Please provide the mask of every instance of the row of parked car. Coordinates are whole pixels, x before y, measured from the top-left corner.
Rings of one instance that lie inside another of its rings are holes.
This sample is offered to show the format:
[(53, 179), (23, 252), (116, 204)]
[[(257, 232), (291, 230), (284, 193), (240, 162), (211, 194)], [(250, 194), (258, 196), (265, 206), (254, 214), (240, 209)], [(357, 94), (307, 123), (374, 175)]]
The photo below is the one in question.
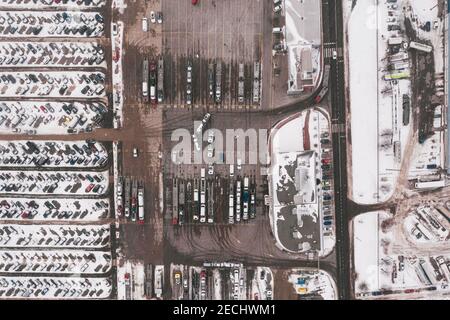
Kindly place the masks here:
[(98, 66), (103, 63), (105, 59), (104, 54), (104, 50), (102, 46), (95, 42), (41, 42), (36, 43), (32, 42), (2, 42), (0, 45), (0, 66), (21, 66), (25, 67), (36, 66), (90, 66), (88, 65)]
[(111, 268), (111, 263), (112, 259), (110, 253), (95, 251), (37, 251), (20, 251), (13, 250), (9, 251), (0, 252), (0, 272), (23, 272), (30, 273), (34, 272), (41, 273), (103, 273), (108, 272)]
[(52, 6), (71, 6), (78, 7), (76, 6), (95, 7), (100, 7), (105, 5), (106, 0), (0, 0), (0, 6), (10, 6), (14, 8), (23, 6), (29, 8)]
[(22, 37), (39, 36), (43, 37), (48, 36), (55, 36), (60, 35), (69, 37), (73, 36), (96, 37), (103, 35), (104, 27), (104, 20), (101, 14), (93, 12), (48, 12), (38, 11), (34, 12), (30, 11), (2, 11), (0, 14), (0, 34), (7, 36)]
[(30, 134), (43, 133), (49, 133), (53, 134), (62, 133), (91, 132), (94, 128), (102, 125), (106, 118), (108, 111), (105, 105), (97, 102), (89, 103), (69, 102), (71, 103), (49, 102), (38, 102), (26, 101), (21, 102), (15, 101), (0, 102), (0, 130), (9, 133), (19, 133), (21, 132)]
[(0, 95), (7, 96), (46, 96), (50, 95), (59, 96), (78, 96), (82, 97), (103, 96), (104, 92), (105, 75), (103, 73), (73, 72), (68, 71), (64, 73), (58, 72), (32, 73), (22, 72), (12, 73), (0, 72)]
[(0, 193), (45, 194), (88, 193), (93, 192), (102, 195), (108, 186), (108, 177), (107, 173), (65, 172), (48, 171), (44, 172), (32, 171), (0, 171)]
[(109, 246), (110, 236), (110, 232), (109, 225), (91, 225), (87, 226), (73, 225), (21, 225), (5, 224), (0, 226), (0, 245), (7, 247), (41, 247), (80, 248), (97, 248)]
[(80, 167), (101, 167), (107, 164), (108, 158), (108, 154), (103, 144), (93, 141), (70, 143), (63, 142), (23, 141), (10, 142), (4, 141), (0, 143), (0, 167), (67, 167), (71, 166)]
[(322, 153), (321, 156), (322, 182), (322, 198), (323, 200), (322, 205), (323, 215), (324, 213), (323, 222), (323, 227), (325, 232), (328, 233), (332, 232), (333, 217), (332, 212), (332, 186), (331, 182), (332, 178), (332, 160), (331, 141), (329, 138), (329, 132), (325, 132), (321, 134), (321, 138), (320, 140)]
[(46, 277), (0, 277), (0, 297), (13, 298), (74, 298), (109, 298), (111, 291), (112, 281), (108, 278), (91, 278), (61, 277), (54, 278)]

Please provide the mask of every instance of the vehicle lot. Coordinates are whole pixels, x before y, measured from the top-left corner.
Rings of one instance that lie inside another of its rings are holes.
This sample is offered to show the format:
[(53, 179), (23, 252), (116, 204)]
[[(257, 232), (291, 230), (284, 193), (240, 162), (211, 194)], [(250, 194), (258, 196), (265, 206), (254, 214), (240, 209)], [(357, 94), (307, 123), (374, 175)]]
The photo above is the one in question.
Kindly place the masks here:
[(3, 277), (0, 277), (0, 297), (5, 298), (26, 298), (67, 299), (82, 298), (89, 299), (98, 298), (107, 298), (111, 295), (112, 289), (112, 281), (108, 278), (96, 278), (62, 277), (55, 278), (45, 277)]
[(103, 144), (93, 141), (75, 141), (71, 142), (55, 141), (50, 142), (38, 141), (16, 141), (10, 142), (4, 141), (0, 141), (0, 167), (15, 167), (19, 168), (30, 167), (57, 168), (63, 168), (67, 167), (76, 168), (100, 168), (108, 165), (108, 152), (106, 148)]
[(75, 8), (92, 8), (105, 6), (106, 0), (46, 0), (0, 0), (0, 8), (9, 7), (20, 8), (24, 8), (28, 9), (33, 8), (33, 9), (38, 8), (60, 7)]
[(16, 272), (35, 273), (53, 273), (62, 274), (66, 273), (91, 274), (102, 274), (108, 272), (111, 268), (111, 254), (106, 252), (97, 251), (87, 252), (89, 251), (65, 250), (60, 250), (56, 251), (50, 250), (37, 252), (25, 250), (10, 250), (6, 251), (0, 250), (0, 256), (3, 260), (0, 263), (0, 272), (7, 272), (12, 273)]
[(91, 193), (95, 195), (102, 195), (107, 193), (109, 184), (109, 172), (93, 173), (65, 171), (52, 172), (52, 171), (41, 172), (37, 171), (0, 171), (0, 193), (7, 194), (54, 194), (65, 195), (76, 194), (85, 195)]
[[(192, 105), (212, 106), (216, 103), (228, 107), (259, 105), (259, 100), (253, 101), (253, 95), (254, 63), (261, 61), (262, 51), (263, 1), (242, 1), (236, 0), (224, 2), (220, 1), (215, 2), (201, 1), (196, 7), (188, 1), (167, 0), (162, 2), (162, 9), (165, 19), (163, 26), (163, 51), (165, 67), (165, 76), (164, 85), (166, 93), (166, 99), (164, 103), (170, 105), (187, 105), (187, 64), (192, 63)], [(221, 65), (220, 77), (217, 81), (218, 71), (212, 72), (213, 88), (217, 90), (217, 82), (220, 86), (221, 93), (219, 102), (210, 96), (208, 70), (211, 64)], [(239, 67), (240, 62), (244, 67), (244, 90), (243, 101), (238, 100)]]
[(84, 103), (78, 102), (70, 102), (64, 103), (58, 102), (6, 101), (0, 102), (0, 132), (7, 133), (43, 134), (59, 134), (83, 132), (90, 132), (94, 128), (107, 125), (110, 121), (110, 115), (105, 105), (99, 102)]
[(0, 34), (4, 37), (20, 37), (24, 38), (37, 37), (99, 37), (103, 35), (104, 28), (103, 17), (99, 13), (91, 12), (47, 12), (43, 11), (39, 12), (29, 11), (0, 11)]
[(0, 204), (0, 220), (33, 220), (56, 221), (99, 221), (97, 220), (108, 218), (110, 213), (110, 203), (109, 199), (84, 199), (80, 200), (70, 199), (61, 199), (53, 200), (49, 199), (13, 198), (2, 197)]
[(5, 248), (20, 247), (34, 247), (57, 248), (103, 248), (109, 246), (110, 234), (110, 230), (109, 225), (72, 226), (70, 225), (24, 225), (2, 224), (0, 227), (0, 245)]
[(0, 66), (5, 67), (46, 67), (69, 66), (90, 67), (88, 66), (99, 67), (106, 67), (104, 47), (96, 42), (17, 42), (13, 43), (7, 42), (0, 42)]
[(52, 72), (16, 72), (12, 73), (6, 72), (0, 72), (0, 96), (7, 97), (40, 97), (44, 96), (82, 98), (96, 98), (105, 96), (105, 73), (77, 72), (70, 71), (60, 72)]

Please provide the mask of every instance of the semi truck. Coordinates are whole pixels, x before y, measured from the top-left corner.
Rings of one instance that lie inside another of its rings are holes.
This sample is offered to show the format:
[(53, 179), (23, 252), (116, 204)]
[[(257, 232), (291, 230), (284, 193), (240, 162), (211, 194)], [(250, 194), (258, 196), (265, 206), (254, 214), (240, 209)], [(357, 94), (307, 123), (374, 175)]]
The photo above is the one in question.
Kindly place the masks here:
[(172, 211), (172, 224), (174, 225), (178, 224), (178, 183), (177, 178), (174, 178), (173, 181), (173, 187), (172, 198), (173, 202)]
[(178, 205), (179, 209), (178, 214), (178, 223), (180, 226), (184, 224), (185, 212), (185, 185), (183, 180), (180, 180), (179, 185), (179, 194), (178, 199), (179, 197)]
[(157, 73), (158, 71), (157, 82), (157, 99), (159, 103), (162, 103), (164, 99), (164, 61), (162, 57), (160, 57), (158, 61), (158, 66)]
[(244, 65), (245, 64), (241, 63), (239, 65), (238, 85), (238, 99), (239, 103), (243, 103), (244, 101)]
[(241, 218), (241, 182), (239, 179), (236, 183), (236, 201), (235, 206), (236, 222), (240, 222)]
[(213, 182), (210, 182), (208, 185), (208, 220), (207, 218), (208, 223), (213, 223), (214, 221), (214, 189)]
[(328, 92), (329, 81), (330, 69), (331, 69), (330, 65), (325, 65), (324, 70), (324, 72), (322, 84), (322, 88), (318, 95), (315, 98), (315, 103), (320, 103)]
[(130, 217), (130, 202), (131, 186), (131, 182), (129, 177), (126, 177), (125, 180), (125, 207), (124, 209), (125, 213), (125, 217), (128, 218)]
[(151, 61), (150, 66), (150, 100), (151, 104), (156, 104), (157, 100), (156, 94), (157, 76), (156, 63), (153, 61)]
[(255, 61), (254, 66), (253, 85), (253, 101), (254, 103), (258, 103), (260, 100), (260, 63)]
[(139, 223), (142, 224), (144, 223), (144, 189), (145, 188), (142, 187), (138, 188), (138, 215)]
[(200, 221), (201, 223), (205, 223), (206, 221), (206, 187), (205, 172), (205, 168), (201, 168), (201, 172), (200, 189)]
[(216, 64), (216, 78), (215, 99), (216, 103), (220, 103), (221, 101), (221, 83), (222, 69), (222, 65), (220, 61)]
[(249, 179), (248, 177), (244, 177), (244, 185), (242, 197), (243, 203), (243, 217), (242, 215), (243, 220), (248, 220), (249, 206), (250, 195), (249, 194)]
[(208, 80), (209, 94), (209, 98), (213, 100), (214, 100), (214, 89), (215, 79), (214, 72), (215, 68), (214, 64), (209, 64), (208, 67)]
[(149, 87), (148, 83), (149, 73), (148, 60), (144, 58), (143, 65), (142, 84), (142, 93), (144, 103), (149, 101), (148, 89)]
[(232, 224), (234, 223), (234, 187), (233, 183), (230, 183), (229, 198), (229, 223)]
[(194, 181), (194, 185), (193, 204), (193, 214), (192, 216), (194, 221), (200, 220), (199, 219), (199, 208), (200, 210), (199, 203), (199, 195), (198, 184), (198, 180), (196, 180)]

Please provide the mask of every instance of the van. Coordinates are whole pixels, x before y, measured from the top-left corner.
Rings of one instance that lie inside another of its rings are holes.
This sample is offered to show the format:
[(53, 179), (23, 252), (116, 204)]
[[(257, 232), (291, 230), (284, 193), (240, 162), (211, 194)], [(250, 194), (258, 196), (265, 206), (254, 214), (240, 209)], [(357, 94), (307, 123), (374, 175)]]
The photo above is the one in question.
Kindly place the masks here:
[(274, 27), (273, 29), (273, 33), (281, 33), (282, 32), (282, 28), (278, 27)]
[(143, 32), (147, 32), (148, 30), (148, 23), (147, 18), (143, 17), (145, 18), (142, 18), (142, 30)]

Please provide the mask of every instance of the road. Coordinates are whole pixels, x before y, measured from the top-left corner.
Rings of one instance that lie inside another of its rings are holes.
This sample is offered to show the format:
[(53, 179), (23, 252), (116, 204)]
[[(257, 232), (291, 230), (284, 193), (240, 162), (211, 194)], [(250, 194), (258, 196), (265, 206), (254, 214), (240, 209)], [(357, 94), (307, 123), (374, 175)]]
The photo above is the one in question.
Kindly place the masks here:
[(337, 52), (337, 60), (325, 57), (331, 65), (330, 80), (330, 90), (329, 99), (331, 106), (331, 112), (333, 151), (334, 165), (336, 237), (337, 241), (335, 249), (337, 262), (337, 285), (339, 292), (339, 299), (350, 299), (350, 258), (351, 254), (349, 238), (349, 220), (351, 216), (348, 211), (346, 157), (346, 145), (347, 143), (345, 125), (346, 121), (345, 88), (345, 72), (343, 52), (343, 38), (344, 32), (343, 25), (342, 0), (326, 0), (322, 3), (324, 47), (330, 47)]

